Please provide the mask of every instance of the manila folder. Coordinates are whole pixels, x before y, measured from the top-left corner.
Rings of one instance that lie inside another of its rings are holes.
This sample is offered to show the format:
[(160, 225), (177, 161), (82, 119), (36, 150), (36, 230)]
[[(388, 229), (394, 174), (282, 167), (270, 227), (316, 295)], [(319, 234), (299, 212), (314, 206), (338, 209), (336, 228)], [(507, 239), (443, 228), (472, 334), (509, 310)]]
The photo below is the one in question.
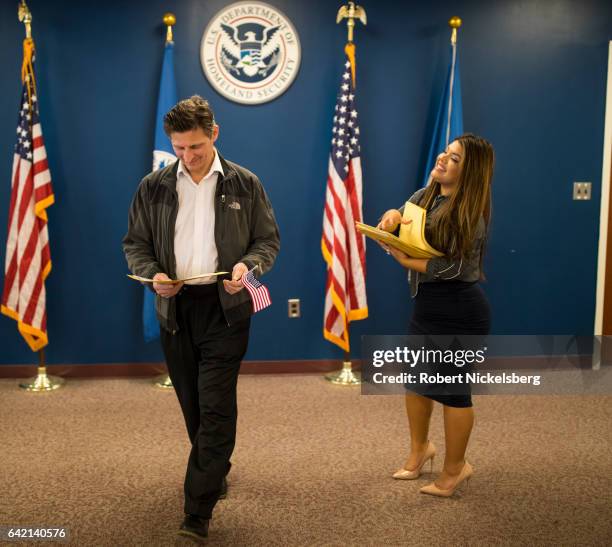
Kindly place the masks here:
[(425, 238), (425, 228), (426, 210), (410, 202), (406, 202), (403, 216), (403, 220), (411, 220), (412, 222), (408, 224), (402, 224), (399, 233), (399, 237), (375, 227), (357, 222), (356, 225), (357, 230), (368, 237), (383, 243), (399, 250), (411, 257), (416, 258), (430, 258), (444, 255), (432, 247), (428, 244)]

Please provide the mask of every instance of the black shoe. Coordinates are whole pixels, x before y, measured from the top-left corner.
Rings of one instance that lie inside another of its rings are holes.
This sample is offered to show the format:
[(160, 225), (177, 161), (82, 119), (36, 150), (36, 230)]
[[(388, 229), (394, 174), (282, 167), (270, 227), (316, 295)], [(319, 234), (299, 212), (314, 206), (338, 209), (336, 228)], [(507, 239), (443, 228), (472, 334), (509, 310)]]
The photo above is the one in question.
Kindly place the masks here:
[(203, 540), (208, 536), (209, 520), (195, 515), (191, 515), (187, 514), (178, 532), (179, 535), (189, 537), (198, 540)]
[(228, 485), (226, 477), (223, 477), (221, 487), (219, 498), (220, 499), (224, 499), (227, 497)]

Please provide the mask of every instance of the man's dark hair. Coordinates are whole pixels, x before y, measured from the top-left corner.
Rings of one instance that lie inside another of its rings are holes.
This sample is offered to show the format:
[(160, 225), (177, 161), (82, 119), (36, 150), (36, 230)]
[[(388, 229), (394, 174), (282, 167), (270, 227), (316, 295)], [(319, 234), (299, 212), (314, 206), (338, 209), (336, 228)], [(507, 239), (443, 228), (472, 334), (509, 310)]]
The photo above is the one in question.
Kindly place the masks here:
[(198, 95), (193, 95), (192, 97), (182, 100), (173, 107), (164, 117), (164, 131), (169, 137), (174, 131), (180, 133), (201, 128), (207, 136), (212, 136), (215, 123), (214, 114), (207, 100), (204, 99)]

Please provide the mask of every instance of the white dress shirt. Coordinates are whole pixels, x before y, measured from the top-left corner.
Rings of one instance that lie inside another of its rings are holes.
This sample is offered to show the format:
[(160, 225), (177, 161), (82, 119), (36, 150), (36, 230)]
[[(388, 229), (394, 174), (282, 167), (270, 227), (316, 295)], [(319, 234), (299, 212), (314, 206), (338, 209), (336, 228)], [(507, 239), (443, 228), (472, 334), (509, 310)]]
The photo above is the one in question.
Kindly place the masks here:
[[(215, 216), (215, 192), (219, 174), (223, 175), (223, 169), (218, 154), (215, 148), (215, 156), (210, 169), (206, 176), (197, 185), (180, 160), (178, 165), (176, 186), (179, 204), (175, 227), (174, 247), (177, 279), (181, 279), (202, 273), (211, 273), (217, 271), (218, 263), (218, 254), (214, 238)], [(187, 282), (187, 284), (210, 284), (216, 282), (216, 278), (204, 278)]]

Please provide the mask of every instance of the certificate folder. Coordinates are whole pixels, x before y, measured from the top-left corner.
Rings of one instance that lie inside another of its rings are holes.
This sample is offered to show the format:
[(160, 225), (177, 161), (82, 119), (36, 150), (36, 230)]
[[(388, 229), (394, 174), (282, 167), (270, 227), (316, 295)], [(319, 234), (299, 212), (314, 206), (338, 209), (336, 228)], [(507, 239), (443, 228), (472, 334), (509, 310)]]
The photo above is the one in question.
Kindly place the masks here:
[(126, 275), (131, 279), (145, 283), (156, 283), (164, 285), (172, 285), (180, 282), (184, 282), (197, 279), (214, 277), (230, 273), (228, 272), (215, 272), (213, 273), (204, 273), (189, 277), (181, 279), (173, 280), (157, 280), (151, 279), (129, 274)]
[(401, 224), (398, 236), (371, 226), (357, 222), (356, 227), (358, 231), (368, 237), (383, 243), (399, 250), (411, 257), (416, 258), (429, 258), (443, 256), (443, 254), (429, 245), (425, 238), (425, 230), (426, 210), (410, 202), (406, 202), (402, 219), (413, 221), (408, 224)]

